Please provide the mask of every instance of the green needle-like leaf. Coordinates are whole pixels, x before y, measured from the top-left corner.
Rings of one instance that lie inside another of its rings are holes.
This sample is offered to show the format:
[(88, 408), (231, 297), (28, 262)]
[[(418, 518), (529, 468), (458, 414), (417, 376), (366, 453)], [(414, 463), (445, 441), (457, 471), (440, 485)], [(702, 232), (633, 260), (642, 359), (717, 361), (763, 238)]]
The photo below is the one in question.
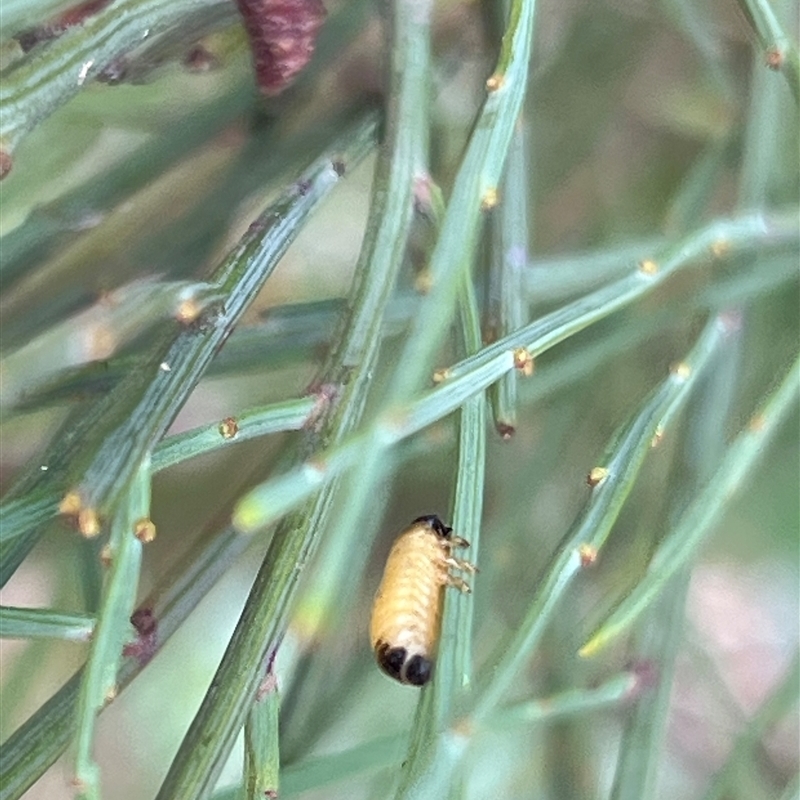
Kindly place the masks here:
[(748, 429), (740, 434), (727, 451), (723, 461), (706, 487), (690, 505), (653, 555), (647, 574), (581, 649), (581, 655), (590, 656), (630, 629), (645, 609), (650, 606), (675, 574), (690, 563), (713, 530), (714, 526), (730, 499), (743, 485), (783, 420), (800, 393), (800, 360), (792, 368), (762, 410), (754, 416)]
[(800, 59), (796, 39), (797, 32), (794, 30), (794, 40), (787, 34), (775, 13), (770, 0), (738, 0), (738, 4), (753, 27), (763, 51), (764, 65), (783, 74), (791, 90), (796, 104), (800, 103)]
[(75, 781), (80, 797), (92, 800), (100, 797), (99, 770), (93, 759), (95, 720), (99, 711), (117, 691), (118, 671), (125, 643), (133, 637), (130, 619), (136, 600), (142, 556), (142, 542), (137, 534), (137, 526), (149, 517), (151, 472), (149, 462), (145, 462), (132, 483), (128, 494), (112, 521), (108, 553), (110, 565), (108, 578), (98, 615), (97, 625), (84, 672), (78, 702), (78, 725)]
[[(0, 563), (3, 702), (0, 711), (0, 800), (39, 796), (66, 779), (85, 798), (115, 797), (131, 787), (158, 800), (234, 800), (299, 796), (464, 800), (477, 796), (642, 800), (672, 787), (698, 786), (715, 800), (799, 800), (797, 776), (782, 740), (797, 717), (797, 661), (774, 683), (776, 642), (796, 651), (797, 380), (779, 420), (748, 416), (770, 395), (798, 353), (800, 71), (793, 0), (736, 0), (745, 27), (730, 24), (730, 8), (679, 0), (632, 9), (631, 4), (572, 4), (540, 19), (536, 1), (326, 0), (0, 0)], [(390, 534), (433, 512), (469, 541), (447, 566), (473, 593), (442, 589), (433, 681), (421, 690), (391, 681), (376, 668), (367, 630), (371, 604)], [(305, 65), (279, 95), (260, 93), (256, 73)], [(591, 633), (627, 639), (598, 658), (579, 658), (577, 650)], [(672, 726), (689, 657), (693, 725)], [(725, 644), (731, 629), (752, 656), (744, 673)], [(728, 753), (718, 765), (693, 757), (710, 738)], [(745, 711), (759, 681), (771, 686), (762, 706)], [(153, 524), (144, 518), (152, 479)]]
[(712, 320), (691, 353), (655, 391), (639, 413), (617, 435), (599, 466), (599, 471), (591, 471), (589, 481), (595, 485), (589, 503), (560, 548), (538, 587), (527, 613), (510, 642), (504, 646), (492, 663), (496, 665), (482, 687), (478, 687), (472, 716), (477, 722), (488, 716), (508, 689), (552, 620), (558, 604), (570, 584), (584, 564), (592, 563), (605, 542), (656, 438), (667, 433), (670, 422), (688, 399), (689, 391), (699, 378), (724, 340), (724, 325), (718, 320)]
[(160, 471), (183, 461), (230, 445), (277, 432), (299, 430), (307, 422), (316, 402), (314, 398), (309, 397), (277, 403), (257, 409), (252, 409), (217, 423), (204, 426), (166, 438), (155, 449), (152, 461), (153, 472)]
[(83, 642), (88, 642), (95, 627), (95, 616), (87, 614), (59, 612), (51, 609), (0, 607), (0, 638), (13, 639), (55, 638)]
[[(453, 737), (447, 729), (455, 702), (472, 684), (472, 644), (473, 598), (464, 594), (457, 595), (449, 590), (445, 594), (440, 639), (437, 652), (434, 679), (422, 692), (410, 738), (407, 758), (404, 762), (402, 779), (396, 795), (397, 800), (409, 797), (443, 796), (451, 782), (467, 741), (465, 737)], [(479, 550), (485, 471), (487, 405), (485, 395), (481, 393), (467, 400), (462, 407), (459, 432), (459, 450), (452, 524), (456, 533), (470, 542), (470, 548), (462, 557), (477, 561)], [(460, 310), (464, 351), (473, 353), (481, 344), (479, 313), (473, 284), (468, 282), (463, 291)]]
[[(389, 135), (379, 163), (376, 192), (356, 274), (346, 328), (317, 382), (321, 386), (342, 387), (312, 438), (313, 443), (324, 437), (337, 442), (346, 436), (360, 420), (379, 351), (385, 312), (403, 259), (413, 207), (413, 191), (422, 152), (420, 148), (426, 115), (422, 97), (427, 69), (429, 20), (426, 7), (399, 5), (394, 25), (396, 67), (407, 67), (393, 72), (397, 83), (388, 120)], [(271, 660), (284, 635), (290, 611), (304, 567), (314, 555), (329, 517), (336, 485), (331, 482), (301, 510), (284, 520), (274, 535), (239, 622), (215, 678), (162, 785), (158, 798), (195, 800), (209, 796), (254, 700), (263, 665)]]
[[(528, 182), (529, 176), (526, 132), (520, 119), (512, 140), (501, 195), (502, 201), (493, 216), (493, 247), (490, 279), (489, 318), (487, 326), (493, 339), (506, 335), (522, 327), (527, 320), (526, 293), (523, 287), (528, 248), (530, 210), (528, 200)], [(491, 396), (496, 427), (501, 436), (508, 439), (516, 428), (518, 371), (506, 373), (493, 388)], [(532, 295), (536, 295), (536, 285), (532, 282)]]
[[(70, 417), (41, 460), (47, 468), (46, 481), (37, 470), (25, 477), (11, 491), (14, 495), (38, 486), (60, 485), (74, 493), (79, 507), (100, 523), (129, 482), (138, 465), (160, 439), (221, 346), (277, 264), (303, 222), (338, 182), (342, 168), (351, 167), (365, 156), (374, 140), (376, 123), (370, 113), (332, 145), (331, 152), (316, 160), (252, 225), (214, 274), (215, 287), (227, 298), (224, 305), (205, 312), (198, 321), (168, 336), (153, 349), (147, 364), (133, 370), (91, 409)], [(18, 537), (0, 552), (4, 578), (10, 575), (35, 542), (36, 529)]]
[(649, 293), (671, 273), (694, 264), (699, 257), (709, 256), (713, 246), (751, 248), (767, 242), (779, 247), (799, 241), (794, 211), (769, 221), (759, 214), (715, 222), (677, 243), (664, 248), (653, 273), (641, 269), (618, 281), (543, 317), (440, 372), (445, 380), (441, 385), (416, 399), (384, 410), (364, 433), (358, 433), (338, 446), (318, 454), (302, 465), (257, 487), (240, 501), (234, 515), (234, 525), (245, 533), (259, 530), (279, 518), (323, 486), (357, 464), (365, 482), (374, 470), (367, 469), (370, 454), (375, 458), (398, 442), (453, 412), (469, 397), (489, 386), (516, 366), (515, 351), (524, 347), (534, 357)]
[(279, 796), (279, 719), (280, 699), (275, 675), (269, 672), (263, 684), (259, 689), (256, 700), (248, 714), (244, 729), (245, 751), (244, 775), (245, 795), (248, 800), (269, 800)]
[(13, 151), (24, 136), (44, 118), (75, 95), (114, 59), (139, 46), (145, 37), (157, 35), (178, 25), (188, 13), (211, 8), (219, 4), (219, 0), (181, 0), (166, 4), (158, 0), (123, 0), (88, 16), (83, 24), (74, 26), (34, 58), (23, 61), (5, 75), (0, 95), (0, 139), (6, 152)]

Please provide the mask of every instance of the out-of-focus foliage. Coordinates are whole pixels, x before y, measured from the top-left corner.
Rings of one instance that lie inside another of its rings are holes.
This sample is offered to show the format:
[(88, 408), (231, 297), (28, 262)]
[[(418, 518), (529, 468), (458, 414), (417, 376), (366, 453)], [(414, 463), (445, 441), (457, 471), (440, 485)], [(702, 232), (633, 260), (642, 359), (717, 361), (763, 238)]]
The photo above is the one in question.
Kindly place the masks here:
[[(71, 2), (3, 2), (0, 86), (0, 438), (0, 620), (2, 677), (0, 798), (67, 798), (77, 770), (87, 795), (125, 799), (210, 796), (269, 790), (279, 762), (280, 797), (732, 798), (788, 798), (797, 782), (799, 464), (797, 390), (800, 198), (796, 1), (741, 0), (738, 4), (603, 2), (471, 2), (417, 3), (332, 0), (310, 65), (283, 95), (260, 98), (235, 4), (212, 0), (123, 0), (84, 6), (84, 21), (44, 37)], [(415, 517), (435, 512), (456, 525), (481, 567), (470, 596), (447, 601), (437, 679), (422, 692), (390, 683), (375, 667), (366, 632), (370, 603), (393, 535)], [(243, 698), (247, 736), (219, 727), (215, 697), (229, 691)], [(243, 610), (268, 630), (267, 663), (237, 623)], [(603, 648), (607, 619), (625, 622)], [(591, 658), (577, 653), (599, 631)], [(227, 663), (249, 665), (230, 681)], [(525, 98), (517, 121), (513, 93)]]

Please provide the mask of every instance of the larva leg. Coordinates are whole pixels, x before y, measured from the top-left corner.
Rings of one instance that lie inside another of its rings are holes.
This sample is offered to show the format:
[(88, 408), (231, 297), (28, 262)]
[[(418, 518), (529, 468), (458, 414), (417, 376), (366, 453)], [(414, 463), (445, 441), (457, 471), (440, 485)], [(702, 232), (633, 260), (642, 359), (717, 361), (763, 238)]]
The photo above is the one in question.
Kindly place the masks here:
[(468, 541), (458, 536), (453, 536), (448, 540), (448, 544), (451, 549), (456, 548), (468, 548), (470, 545)]
[(454, 587), (463, 593), (471, 593), (471, 588), (464, 580), (459, 577), (448, 574), (446, 580), (446, 585)]
[(448, 566), (474, 574), (479, 571), (476, 565), (466, 561), (451, 556), (447, 556), (444, 561)]

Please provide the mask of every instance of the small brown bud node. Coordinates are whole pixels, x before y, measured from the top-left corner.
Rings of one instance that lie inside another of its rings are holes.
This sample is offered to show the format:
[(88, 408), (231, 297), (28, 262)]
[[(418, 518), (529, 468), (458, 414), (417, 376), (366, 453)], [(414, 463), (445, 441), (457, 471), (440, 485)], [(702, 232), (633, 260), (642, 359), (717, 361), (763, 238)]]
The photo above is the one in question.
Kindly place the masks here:
[(76, 516), (79, 512), (82, 506), (82, 502), (79, 493), (76, 491), (70, 491), (62, 499), (59, 504), (58, 510), (62, 514), (70, 516)]
[(153, 522), (147, 518), (142, 518), (135, 523), (134, 528), (134, 535), (144, 544), (151, 542), (155, 539), (156, 533), (156, 528)]
[(783, 67), (785, 56), (779, 47), (772, 47), (767, 50), (765, 56), (766, 56), (765, 60), (768, 68), (774, 71), (778, 71)]
[(683, 381), (685, 381), (691, 376), (692, 370), (690, 366), (684, 362), (676, 362), (670, 366), (670, 373), (677, 378)]
[(499, 193), (496, 187), (491, 187), (485, 191), (481, 200), (481, 210), (485, 212), (495, 208), (499, 202)]
[(525, 348), (518, 348), (513, 351), (513, 358), (514, 368), (520, 371), (526, 376), (531, 376), (534, 371), (534, 359), (530, 352)]
[(499, 90), (505, 83), (505, 78), (502, 74), (496, 73), (487, 78), (486, 87), (487, 91), (491, 93)]
[(654, 448), (660, 445), (664, 437), (664, 429), (660, 424), (657, 428), (651, 441), (651, 447)]
[(639, 269), (643, 274), (650, 275), (656, 275), (659, 270), (658, 264), (654, 260), (650, 259), (645, 259), (639, 263)]
[(6, 177), (11, 171), (13, 164), (13, 160), (10, 154), (4, 150), (0, 150), (0, 180)]
[(92, 508), (82, 508), (79, 512), (77, 518), (79, 531), (85, 538), (93, 538), (99, 534), (101, 530), (100, 522), (96, 510)]
[(598, 556), (598, 551), (596, 547), (587, 543), (585, 543), (579, 546), (578, 550), (581, 566), (585, 568), (594, 565)]
[(232, 439), (239, 433), (239, 426), (237, 420), (231, 416), (221, 421), (218, 428), (220, 435), (225, 439)]
[(175, 316), (178, 321), (182, 324), (189, 324), (195, 321), (202, 311), (202, 307), (195, 298), (188, 298), (181, 301), (176, 309)]
[(205, 46), (201, 43), (191, 48), (185, 55), (183, 62), (189, 71), (197, 73), (212, 71), (220, 66), (218, 57)]
[(608, 475), (608, 470), (606, 467), (593, 467), (587, 477), (587, 484), (593, 488), (601, 483)]
[(766, 422), (766, 418), (760, 413), (753, 416), (750, 420), (748, 427), (750, 432), (757, 433), (761, 432), (765, 428)]
[(501, 422), (497, 422), (496, 427), (497, 430), (503, 440), (506, 441), (510, 440), (513, 436), (515, 432), (515, 427), (509, 423)]
[(717, 258), (721, 258), (727, 255), (731, 250), (731, 245), (729, 241), (725, 239), (717, 239), (711, 246), (712, 255)]
[(429, 293), (433, 285), (433, 278), (429, 268), (422, 268), (417, 274), (414, 281), (414, 287), (417, 292), (424, 295)]

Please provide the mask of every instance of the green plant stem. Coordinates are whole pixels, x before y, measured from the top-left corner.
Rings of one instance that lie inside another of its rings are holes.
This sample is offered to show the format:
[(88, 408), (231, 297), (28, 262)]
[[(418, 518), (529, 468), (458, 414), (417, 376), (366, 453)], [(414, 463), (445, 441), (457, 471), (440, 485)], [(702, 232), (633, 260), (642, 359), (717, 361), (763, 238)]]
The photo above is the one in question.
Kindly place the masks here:
[[(379, 351), (384, 313), (403, 258), (412, 210), (414, 182), (419, 166), (420, 143), (424, 141), (428, 56), (428, 5), (398, 3), (393, 23), (394, 51), (392, 101), (388, 112), (387, 143), (378, 167), (374, 201), (354, 283), (352, 309), (342, 327), (344, 337), (332, 354), (317, 384), (336, 386), (340, 393), (313, 440), (326, 439), (337, 442), (360, 421)], [(214, 679), (162, 785), (158, 798), (196, 800), (210, 795), (253, 701), (263, 666), (275, 652), (282, 639), (302, 571), (316, 551), (331, 509), (336, 483), (332, 482), (308, 505), (283, 521), (276, 531), (233, 636)]]
[[(466, 401), (460, 411), (458, 463), (453, 511), (453, 525), (455, 530), (470, 542), (466, 559), (477, 565), (479, 559), (486, 473), (487, 434), (486, 430), (487, 404), (485, 393), (478, 393)], [(462, 594), (454, 597), (451, 593), (445, 606), (455, 606), (455, 614), (445, 613), (443, 620), (443, 639), (453, 641), (453, 647), (445, 650), (446, 656), (441, 669), (448, 678), (450, 698), (441, 711), (440, 722), (444, 721), (449, 714), (455, 697), (471, 687), (473, 679), (473, 634), (474, 598)], [(482, 343), (479, 313), (474, 284), (467, 280), (460, 305), (460, 312), (464, 354), (477, 351)], [(437, 687), (442, 689), (443, 679)]]
[(800, 391), (800, 359), (789, 371), (780, 387), (775, 391), (761, 411), (754, 416), (748, 429), (742, 432), (727, 450), (725, 457), (708, 484), (687, 509), (654, 554), (646, 575), (580, 650), (583, 656), (593, 655), (628, 630), (659, 595), (673, 575), (689, 564), (709, 535), (713, 532), (715, 524), (735, 493), (742, 487), (766, 449), (768, 443), (795, 402)]
[(448, 379), (453, 380), (504, 355), (507, 362), (512, 358), (514, 348), (524, 347), (535, 357), (563, 340), (645, 295), (663, 283), (677, 271), (696, 265), (698, 261), (713, 258), (715, 252), (723, 255), (773, 244), (781, 247), (798, 241), (797, 209), (786, 210), (773, 214), (753, 213), (715, 221), (674, 243), (666, 245), (630, 274), (535, 321), (485, 348), (472, 358), (468, 358), (444, 371)]
[(231, 436), (223, 431), (223, 422), (209, 424), (166, 438), (156, 446), (152, 459), (152, 468), (154, 473), (186, 460), (232, 445), (266, 435), (280, 432), (300, 430), (309, 419), (317, 402), (314, 397), (304, 397), (248, 410), (230, 419), (236, 425), (236, 432)]
[(142, 543), (135, 534), (135, 527), (138, 521), (149, 517), (151, 472), (148, 459), (140, 469), (112, 522), (109, 546), (111, 564), (108, 579), (97, 617), (97, 625), (83, 673), (77, 706), (78, 724), (76, 743), (75, 780), (79, 797), (91, 800), (100, 799), (99, 770), (92, 756), (96, 716), (100, 710), (117, 691), (118, 670), (125, 644), (131, 637), (130, 619), (135, 604), (142, 558)]
[[(188, 565), (167, 572), (149, 596), (138, 607), (157, 621), (157, 636), (140, 655), (126, 658), (122, 664), (117, 680), (119, 692), (131, 682), (185, 620), (211, 588), (250, 543), (251, 538), (239, 536), (231, 528), (215, 531), (210, 541)], [(76, 711), (83, 670), (79, 671), (32, 715), (3, 745), (3, 757), (0, 761), (0, 800), (17, 800), (33, 784), (67, 747), (76, 729)]]
[[(187, 15), (222, 5), (219, 0), (179, 0), (166, 4), (158, 0), (119, 0), (96, 13), (88, 16), (82, 24), (71, 28), (32, 57), (22, 61), (4, 75), (0, 96), (0, 140), (4, 151), (11, 153), (26, 134), (51, 113), (68, 101), (115, 59), (140, 46), (145, 38), (156, 36), (181, 24)], [(231, 20), (235, 18), (231, 8)]]
[[(763, 51), (765, 65), (769, 65), (783, 74), (794, 97), (795, 103), (800, 103), (800, 58), (797, 45), (784, 29), (777, 17), (769, 0), (738, 0), (738, 4), (757, 36)], [(795, 8), (789, 13), (796, 13)]]
[(96, 624), (95, 615), (62, 612), (51, 609), (4, 607), (0, 607), (0, 639), (31, 639), (52, 638), (83, 642), (89, 641)]
[(503, 38), (499, 60), (491, 79), (494, 83), (487, 96), (476, 123), (450, 197), (439, 237), (431, 257), (429, 269), (433, 285), (415, 317), (400, 359), (404, 368), (397, 372), (389, 392), (388, 403), (398, 406), (414, 394), (425, 381), (435, 353), (450, 325), (457, 295), (470, 264), (481, 226), (482, 210), (490, 195), (497, 192), (513, 132), (519, 116), (526, 89), (532, 42), (535, 3), (531, 0), (516, 0), (511, 5), (510, 18)]
[[(118, 494), (126, 487), (138, 465), (163, 435), (216, 354), (270, 274), (308, 216), (341, 179), (336, 164), (349, 168), (366, 156), (376, 136), (376, 119), (370, 112), (331, 145), (329, 153), (316, 160), (252, 225), (215, 273), (213, 281), (226, 299), (225, 305), (208, 311), (195, 322), (169, 335), (155, 347), (147, 364), (131, 372), (106, 396), (88, 411), (80, 409), (69, 417), (40, 462), (47, 466), (46, 482), (37, 469), (22, 478), (10, 493), (11, 497), (46, 486), (57, 503), (67, 488), (75, 487), (83, 509), (89, 509), (103, 518), (111, 509)], [(32, 529), (0, 549), (3, 582), (7, 580), (36, 541), (38, 530)]]
[(56, 492), (43, 487), (18, 498), (9, 500), (0, 506), (0, 563), (3, 579), (0, 584), (4, 584), (19, 563), (14, 563), (9, 571), (6, 565), (6, 553), (10, 552), (14, 540), (35, 530), (58, 514), (58, 502), (60, 498)]
[[(512, 139), (502, 190), (500, 206), (493, 216), (492, 262), (490, 276), (490, 301), (488, 330), (493, 338), (504, 336), (522, 327), (526, 320), (526, 299), (523, 283), (524, 268), (527, 261), (529, 215), (528, 192), (529, 176), (525, 129), (520, 117)], [(518, 371), (512, 371), (505, 374), (492, 388), (490, 395), (496, 426), (500, 434), (506, 438), (512, 435), (516, 426)]]
[[(673, 577), (667, 589), (650, 611), (647, 624), (638, 629), (633, 648), (637, 661), (657, 670), (656, 685), (640, 699), (626, 719), (611, 795), (612, 800), (634, 800), (654, 796), (669, 712), (676, 658), (684, 640), (684, 613), (691, 571), (687, 567)], [(698, 396), (687, 415), (679, 456), (671, 466), (672, 476), (670, 484), (674, 489), (669, 507), (670, 520), (674, 521), (685, 508), (689, 500), (710, 478), (724, 451), (725, 439), (739, 366), (741, 329), (736, 327), (729, 335), (729, 345), (715, 362), (715, 367), (698, 386)]]
[[(395, 796), (397, 800), (409, 797), (442, 797), (451, 782), (457, 761), (451, 758), (451, 752), (442, 736), (457, 698), (470, 686), (472, 681), (473, 599), (462, 594), (458, 596), (446, 591), (434, 679), (422, 692), (410, 738), (401, 781)], [(483, 392), (466, 400), (462, 407), (460, 417), (458, 465), (452, 518), (454, 530), (470, 542), (469, 559), (478, 559), (485, 478), (486, 431), (487, 402)], [(480, 319), (473, 282), (466, 280), (460, 306), (463, 346), (465, 353), (475, 352), (481, 345)]]
[[(640, 691), (640, 678), (633, 672), (623, 672), (590, 689), (570, 690), (537, 700), (524, 700), (516, 704), (498, 709), (486, 721), (482, 730), (505, 732), (550, 724), (559, 720), (627, 705)], [(281, 797), (289, 797), (316, 789), (326, 789), (330, 792), (333, 784), (392, 765), (401, 757), (402, 749), (409, 737), (409, 731), (400, 733), (373, 739), (340, 752), (311, 757), (282, 768)], [(214, 800), (237, 800), (240, 796), (240, 786), (215, 793)]]
[(624, 731), (611, 794), (612, 800), (639, 800), (643, 797), (653, 797), (657, 770), (672, 688), (675, 660), (683, 633), (684, 612), (689, 580), (688, 570), (673, 578), (669, 590), (653, 608), (649, 620), (650, 624), (643, 629), (634, 646), (635, 658), (657, 670), (657, 685), (642, 697), (632, 712)]
[(495, 710), (485, 721), (483, 729), (506, 732), (509, 727), (550, 723), (571, 716), (578, 716), (587, 712), (620, 707), (638, 696), (642, 689), (641, 677), (632, 671), (621, 673), (592, 688), (570, 689), (543, 699), (526, 701)]
[[(388, 283), (373, 280), (377, 274), (375, 264), (386, 264), (395, 275), (404, 259), (415, 194), (427, 175), (428, 85), (428, 19), (419, 5), (416, 15), (401, 7), (393, 24), (392, 76), (397, 91), (390, 92), (387, 152), (379, 159), (375, 199), (368, 231), (356, 270), (358, 281), (355, 292), (363, 291), (368, 309), (377, 298), (381, 309), (381, 318), (360, 314), (345, 319), (338, 332), (351, 331), (373, 338), (370, 345), (379, 345), (392, 319), (391, 301), (382, 294)], [(303, 654), (295, 672), (301, 676), (284, 693), (284, 716), (290, 718), (281, 746), (282, 752), (292, 759), (292, 732), (301, 729), (294, 739), (306, 751), (321, 734), (330, 720), (326, 712), (326, 697), (341, 697), (348, 689), (348, 671), (339, 672), (338, 667), (319, 660), (313, 652), (338, 635), (337, 620), (343, 619), (356, 600), (359, 587), (357, 577), (363, 574), (370, 551), (364, 544), (364, 531), (370, 527), (371, 519), (360, 519), (350, 513), (352, 503), (342, 503), (326, 525), (326, 536), (316, 560), (315, 579), (298, 601), (294, 617), (304, 642), (313, 641), (313, 648)], [(312, 707), (303, 702), (301, 719), (294, 715), (294, 699), (303, 695), (303, 686), (313, 683), (321, 673), (325, 690)], [(338, 358), (356, 364), (360, 363), (356, 339), (351, 339), (349, 344), (340, 345)], [(341, 366), (334, 363), (321, 382), (333, 381), (340, 374)], [(369, 509), (370, 518), (380, 517), (380, 502), (373, 499)], [(343, 486), (338, 494), (349, 497), (349, 487)], [(413, 305), (407, 301), (402, 305), (409, 310)]]
[(618, 245), (545, 257), (537, 255), (532, 256), (522, 274), (524, 289), (530, 304), (558, 302), (586, 294), (588, 290), (618, 278), (627, 273), (649, 255), (660, 250), (667, 242), (664, 236), (655, 237), (651, 236), (622, 243)]
[(244, 772), (245, 800), (274, 800), (279, 795), (279, 718), (280, 700), (277, 683), (274, 673), (270, 670), (258, 692), (255, 702), (248, 713), (244, 728), (245, 755)]
[(479, 722), (488, 716), (511, 685), (553, 618), (558, 603), (586, 560), (591, 563), (606, 540), (657, 434), (666, 434), (671, 421), (687, 400), (690, 391), (725, 340), (725, 327), (716, 319), (711, 321), (684, 363), (689, 372), (675, 371), (655, 391), (639, 413), (616, 435), (599, 465), (607, 471), (594, 488), (589, 503), (566, 537), (541, 582), (525, 616), (509, 643), (504, 644), (490, 661), (494, 665), (483, 686), (476, 688), (476, 698), (468, 718)]
[(776, 218), (755, 214), (714, 222), (663, 250), (655, 262), (660, 268), (653, 276), (640, 270), (545, 316), (442, 371), (444, 383), (403, 405), (390, 407), (380, 413), (368, 427), (340, 444), (318, 453), (294, 470), (271, 479), (257, 487), (238, 503), (233, 520), (235, 526), (244, 532), (251, 532), (265, 527), (347, 470), (357, 465), (366, 498), (371, 494), (369, 476), (377, 470), (373, 466), (389, 448), (457, 409), (468, 398), (486, 388), (515, 367), (514, 350), (524, 346), (534, 357), (651, 291), (672, 273), (694, 264), (698, 258), (710, 255), (712, 247), (751, 248), (770, 243), (781, 247), (798, 241), (795, 212), (788, 212)]

